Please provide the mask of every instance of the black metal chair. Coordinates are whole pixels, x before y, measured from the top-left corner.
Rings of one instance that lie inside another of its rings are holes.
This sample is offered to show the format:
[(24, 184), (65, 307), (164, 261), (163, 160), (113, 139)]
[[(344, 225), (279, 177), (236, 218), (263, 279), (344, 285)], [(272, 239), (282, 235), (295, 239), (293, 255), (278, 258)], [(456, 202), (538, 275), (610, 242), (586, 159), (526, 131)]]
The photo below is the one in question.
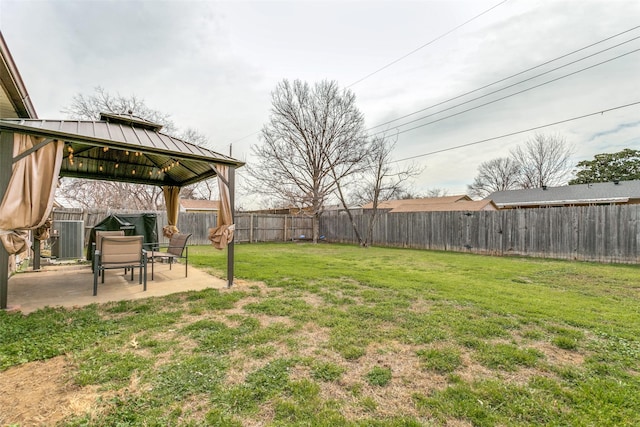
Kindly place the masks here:
[[(171, 238), (168, 246), (164, 246), (157, 245), (153, 247), (153, 250), (148, 252), (148, 258), (151, 259), (152, 269), (151, 279), (153, 280), (154, 274), (154, 268), (155, 258), (160, 258), (164, 260), (168, 260), (171, 268), (173, 263), (174, 262), (179, 259), (185, 259), (185, 277), (188, 277), (188, 249), (187, 242), (192, 234), (184, 234), (176, 233)], [(166, 248), (166, 251), (160, 251), (160, 248)]]

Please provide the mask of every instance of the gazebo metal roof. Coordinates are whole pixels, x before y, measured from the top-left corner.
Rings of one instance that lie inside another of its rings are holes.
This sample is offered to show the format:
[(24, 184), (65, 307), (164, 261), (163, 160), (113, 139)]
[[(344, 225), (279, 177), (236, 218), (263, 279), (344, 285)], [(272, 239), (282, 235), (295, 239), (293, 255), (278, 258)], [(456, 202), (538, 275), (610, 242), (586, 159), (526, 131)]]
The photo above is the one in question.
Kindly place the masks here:
[(238, 168), (244, 163), (227, 156), (160, 132), (162, 126), (139, 118), (130, 114), (116, 114), (103, 113), (98, 121), (78, 120), (0, 119), (0, 131), (4, 130), (44, 137), (45, 141), (56, 139), (65, 141), (64, 156), (60, 172), (60, 176), (116, 181), (155, 185), (185, 186), (215, 176), (217, 172), (210, 166), (214, 163), (226, 164)]

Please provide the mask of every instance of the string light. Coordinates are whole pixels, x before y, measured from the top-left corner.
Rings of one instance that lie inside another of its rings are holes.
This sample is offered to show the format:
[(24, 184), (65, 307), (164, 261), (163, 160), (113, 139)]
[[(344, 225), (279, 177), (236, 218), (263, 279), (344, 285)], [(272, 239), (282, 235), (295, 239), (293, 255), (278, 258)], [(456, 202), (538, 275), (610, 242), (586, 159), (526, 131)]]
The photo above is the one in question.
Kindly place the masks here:
[(133, 170), (132, 171), (132, 175), (135, 175), (136, 173), (135, 169)]
[(116, 163), (115, 166), (116, 169), (119, 168), (119, 163)]
[(99, 167), (99, 171), (103, 171), (103, 167), (101, 164)]

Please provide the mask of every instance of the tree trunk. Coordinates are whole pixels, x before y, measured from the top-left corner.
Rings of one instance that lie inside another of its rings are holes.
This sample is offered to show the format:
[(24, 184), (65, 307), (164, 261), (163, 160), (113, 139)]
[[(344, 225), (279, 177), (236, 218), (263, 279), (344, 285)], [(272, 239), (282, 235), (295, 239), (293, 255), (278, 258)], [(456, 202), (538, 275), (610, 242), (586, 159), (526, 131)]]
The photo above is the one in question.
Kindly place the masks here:
[[(340, 201), (347, 214), (355, 234), (360, 246), (366, 246), (366, 242), (363, 242), (356, 224), (352, 214), (346, 203), (346, 199), (343, 193), (342, 188), (339, 182), (340, 181), (336, 181), (336, 187), (338, 191)], [(335, 173), (334, 176), (335, 179)]]
[(366, 238), (364, 242), (365, 243), (361, 243), (361, 246), (368, 247), (371, 245), (373, 234), (373, 230), (375, 223), (377, 219), (377, 206), (374, 206), (373, 212), (372, 212), (368, 226)]
[(315, 245), (318, 241), (319, 233), (319, 213), (315, 213), (312, 218), (312, 226), (313, 230), (312, 235), (312, 240)]

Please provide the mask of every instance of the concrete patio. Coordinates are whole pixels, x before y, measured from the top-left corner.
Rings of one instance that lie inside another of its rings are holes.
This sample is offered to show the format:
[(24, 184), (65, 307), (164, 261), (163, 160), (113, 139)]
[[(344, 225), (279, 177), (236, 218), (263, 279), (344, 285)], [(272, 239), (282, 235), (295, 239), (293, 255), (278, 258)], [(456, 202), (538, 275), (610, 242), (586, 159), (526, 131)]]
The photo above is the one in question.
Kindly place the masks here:
[(148, 267), (147, 292), (143, 291), (143, 285), (139, 283), (137, 270), (132, 281), (130, 274), (125, 275), (123, 270), (110, 270), (106, 272), (105, 283), (98, 283), (98, 296), (93, 296), (93, 274), (89, 265), (73, 264), (47, 265), (37, 271), (30, 270), (16, 274), (8, 280), (8, 309), (26, 314), (45, 307), (64, 307), (71, 308), (113, 301), (128, 300), (167, 295), (173, 293), (210, 288), (226, 288), (227, 281), (190, 266), (188, 268), (188, 277), (185, 278), (184, 264), (174, 264), (171, 270), (169, 264), (155, 262), (154, 280), (151, 280), (151, 266)]

